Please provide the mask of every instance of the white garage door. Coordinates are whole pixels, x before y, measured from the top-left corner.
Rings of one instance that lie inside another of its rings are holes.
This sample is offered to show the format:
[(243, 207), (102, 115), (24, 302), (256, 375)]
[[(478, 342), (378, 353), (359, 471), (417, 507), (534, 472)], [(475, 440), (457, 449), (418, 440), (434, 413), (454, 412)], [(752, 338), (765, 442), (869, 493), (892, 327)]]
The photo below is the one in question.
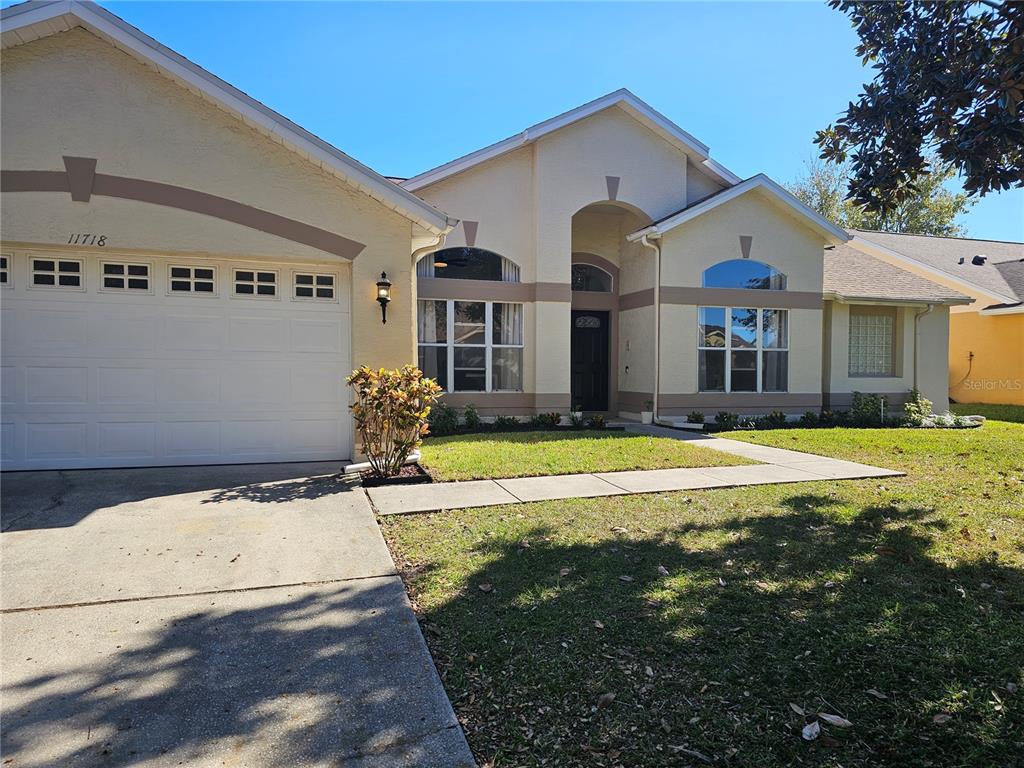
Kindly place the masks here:
[(0, 320), (2, 327), (2, 456), (4, 469), (78, 468), (345, 459), (351, 456), (352, 440), (345, 376), (350, 370), (350, 274), (348, 265), (299, 265), (222, 261), (194, 258), (147, 258), (14, 252), (0, 261)]

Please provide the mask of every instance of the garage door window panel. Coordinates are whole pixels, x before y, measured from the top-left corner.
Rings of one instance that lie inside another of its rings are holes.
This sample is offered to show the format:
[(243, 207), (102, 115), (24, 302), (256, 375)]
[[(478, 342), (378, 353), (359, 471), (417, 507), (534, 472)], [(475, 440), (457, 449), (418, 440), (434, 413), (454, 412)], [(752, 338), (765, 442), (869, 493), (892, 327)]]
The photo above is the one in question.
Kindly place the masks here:
[(151, 268), (149, 264), (120, 262), (101, 262), (101, 278), (100, 289), (106, 292), (151, 292)]
[(240, 297), (273, 299), (277, 297), (278, 272), (271, 270), (235, 269), (233, 276), (234, 295)]
[(2, 254), (0, 257), (0, 287), (11, 287), (13, 283), (11, 277), (12, 256), (8, 254)]
[(216, 295), (216, 269), (212, 267), (186, 266), (172, 265), (169, 269), (169, 287), (172, 294), (188, 293), (211, 296)]
[(84, 290), (84, 262), (76, 259), (36, 258), (31, 258), (31, 278), (30, 283), (32, 287), (47, 288), (58, 288), (74, 290)]
[(328, 273), (300, 273), (296, 272), (293, 279), (293, 298), (297, 300), (305, 300), (334, 302), (336, 298), (336, 287), (337, 275)]

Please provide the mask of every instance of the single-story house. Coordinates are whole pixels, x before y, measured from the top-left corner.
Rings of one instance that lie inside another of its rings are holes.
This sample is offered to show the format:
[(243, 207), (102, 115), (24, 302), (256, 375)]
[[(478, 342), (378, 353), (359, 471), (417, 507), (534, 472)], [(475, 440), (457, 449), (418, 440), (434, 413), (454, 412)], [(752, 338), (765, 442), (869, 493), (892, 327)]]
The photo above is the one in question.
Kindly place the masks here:
[[(627, 417), (650, 409), (666, 420), (690, 413), (803, 411), (846, 406), (854, 390), (887, 393), (898, 401), (914, 386), (945, 408), (949, 310), (971, 302), (971, 296), (850, 246), (851, 235), (808, 209), (764, 175), (742, 180), (711, 158), (708, 147), (627, 91), (620, 90), (409, 180), (387, 179), (94, 4), (64, 0), (3, 10), (2, 217), (0, 224), (0, 308), (2, 312), (2, 459), (5, 470), (347, 459), (355, 452), (344, 377), (356, 365), (394, 367), (415, 361), (446, 388), (450, 404), (475, 404), (484, 415), (583, 410)], [(391, 284), (386, 324), (376, 297), (382, 272)]]
[(950, 308), (949, 335), (949, 394), (955, 401), (966, 402), (1024, 405), (1024, 243), (850, 230), (850, 247), (974, 299), (970, 305), (955, 305)]

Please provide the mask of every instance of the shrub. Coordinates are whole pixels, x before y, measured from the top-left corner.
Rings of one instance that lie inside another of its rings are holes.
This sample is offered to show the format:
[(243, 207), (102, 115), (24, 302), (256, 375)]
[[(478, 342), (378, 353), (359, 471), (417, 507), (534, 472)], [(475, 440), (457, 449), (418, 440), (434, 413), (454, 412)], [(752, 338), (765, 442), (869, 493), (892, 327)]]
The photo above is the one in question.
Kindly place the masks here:
[(698, 411), (692, 411), (687, 416), (687, 422), (690, 423), (697, 424), (698, 423), (703, 424), (705, 418), (703, 413)]
[(476, 408), (473, 404), (467, 404), (463, 410), (463, 420), (467, 429), (474, 431), (479, 430), (481, 425), (481, 421), (478, 410)]
[(764, 416), (762, 420), (765, 425), (765, 428), (773, 429), (787, 427), (788, 421), (785, 413), (775, 410)]
[(590, 429), (604, 429), (606, 426), (605, 417), (599, 414), (591, 415), (587, 420), (587, 424)]
[(580, 429), (584, 427), (586, 423), (586, 420), (581, 412), (575, 411), (570, 414), (570, 425), (576, 429)]
[(429, 425), (430, 433), (436, 435), (444, 435), (451, 434), (457, 431), (459, 423), (457, 410), (443, 402), (438, 402), (431, 410), (429, 417)]
[(824, 422), (818, 413), (812, 411), (807, 411), (799, 419), (799, 425), (805, 427), (815, 427)]
[(851, 417), (854, 424), (858, 426), (874, 426), (881, 425), (883, 421), (883, 409), (887, 402), (884, 396), (854, 392), (851, 407)]
[(933, 403), (922, 395), (917, 389), (912, 389), (909, 397), (907, 401), (904, 405), (904, 411), (907, 423), (913, 426), (921, 426), (932, 414), (932, 409)]
[(520, 422), (518, 418), (514, 416), (498, 415), (493, 422), (494, 429), (498, 431), (506, 431), (512, 429), (514, 429), (520, 425)]
[(398, 474), (410, 454), (420, 445), (422, 436), (428, 432), (428, 418), (432, 407), (441, 395), (442, 390), (434, 380), (424, 377), (419, 369), (410, 364), (399, 369), (374, 371), (364, 366), (353, 372), (346, 380), (355, 392), (355, 403), (350, 406), (363, 449), (374, 472), (381, 477), (390, 477)]
[(551, 413), (540, 414), (536, 417), (539, 425), (545, 428), (552, 428), (558, 426), (561, 421), (561, 414), (557, 412), (549, 412)]
[(734, 430), (738, 427), (739, 421), (738, 414), (722, 411), (715, 415), (715, 423), (718, 429), (725, 431)]

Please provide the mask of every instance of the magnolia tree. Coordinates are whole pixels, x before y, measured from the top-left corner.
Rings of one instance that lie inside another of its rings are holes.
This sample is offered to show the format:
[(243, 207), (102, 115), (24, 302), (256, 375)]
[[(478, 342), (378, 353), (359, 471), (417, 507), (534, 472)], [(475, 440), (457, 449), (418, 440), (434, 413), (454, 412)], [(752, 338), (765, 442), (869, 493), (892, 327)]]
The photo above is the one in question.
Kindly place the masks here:
[(419, 369), (409, 364), (396, 370), (379, 369), (375, 371), (363, 366), (356, 370), (346, 380), (354, 390), (355, 402), (350, 406), (364, 451), (372, 468), (378, 476), (387, 477), (397, 475), (412, 452), (420, 445), (422, 437), (428, 432), (427, 420), (432, 406), (443, 392), (433, 379), (425, 378)]

